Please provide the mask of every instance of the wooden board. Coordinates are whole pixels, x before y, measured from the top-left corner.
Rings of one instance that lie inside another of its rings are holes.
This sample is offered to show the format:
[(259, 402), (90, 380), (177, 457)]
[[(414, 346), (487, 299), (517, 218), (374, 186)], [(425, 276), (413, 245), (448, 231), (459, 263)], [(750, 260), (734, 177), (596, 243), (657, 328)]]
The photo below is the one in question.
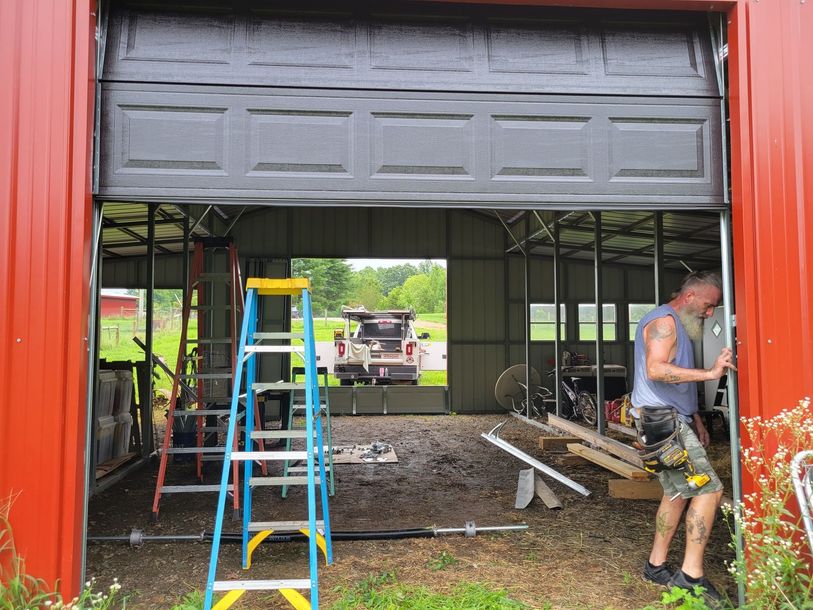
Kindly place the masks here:
[(647, 481), (642, 481), (623, 479), (610, 479), (608, 482), (608, 489), (610, 497), (625, 499), (656, 500), (661, 500), (664, 494), (663, 489), (659, 481), (655, 479)]
[(621, 424), (614, 422), (608, 422), (607, 424), (608, 428), (615, 431), (626, 435), (637, 439), (637, 432), (634, 428)]
[(636, 450), (630, 446), (587, 429), (575, 423), (556, 416), (552, 414), (548, 414), (548, 423), (553, 426), (577, 437), (595, 446), (600, 448), (617, 457), (622, 459), (627, 462), (641, 468), (643, 464)]
[(645, 481), (650, 479), (651, 475), (642, 469), (580, 444), (568, 444), (568, 450), (588, 460), (628, 479)]
[(97, 480), (106, 475), (109, 474), (122, 465), (137, 457), (138, 453), (131, 452), (97, 465), (95, 469), (95, 476)]
[(559, 451), (563, 452), (567, 451), (567, 445), (580, 442), (583, 439), (573, 436), (542, 436), (538, 438), (539, 448), (546, 451)]
[(536, 495), (542, 500), (549, 509), (561, 509), (562, 507), (561, 503), (558, 498), (554, 493), (538, 474), (535, 474), (534, 483)]
[(528, 418), (523, 415), (516, 413), (512, 411), (510, 415), (526, 424), (531, 425), (551, 434), (556, 434), (558, 433), (557, 429), (550, 426), (544, 423)]

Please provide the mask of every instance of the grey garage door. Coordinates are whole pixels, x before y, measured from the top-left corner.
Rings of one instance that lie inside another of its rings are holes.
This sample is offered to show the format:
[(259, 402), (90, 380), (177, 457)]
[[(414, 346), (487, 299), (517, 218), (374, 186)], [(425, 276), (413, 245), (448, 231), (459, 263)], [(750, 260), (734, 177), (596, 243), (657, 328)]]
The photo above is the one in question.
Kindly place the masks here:
[(347, 10), (271, 10), (217, 6), (204, 13), (129, 6), (115, 9), (110, 18), (102, 83), (102, 130), (100, 194), (107, 198), (159, 201), (218, 200), (222, 203), (398, 205), (518, 207), (523, 206), (711, 208), (723, 206), (720, 97), (707, 23), (691, 15), (665, 14), (660, 21), (642, 21), (635, 13), (410, 5), (386, 12), (346, 3)]

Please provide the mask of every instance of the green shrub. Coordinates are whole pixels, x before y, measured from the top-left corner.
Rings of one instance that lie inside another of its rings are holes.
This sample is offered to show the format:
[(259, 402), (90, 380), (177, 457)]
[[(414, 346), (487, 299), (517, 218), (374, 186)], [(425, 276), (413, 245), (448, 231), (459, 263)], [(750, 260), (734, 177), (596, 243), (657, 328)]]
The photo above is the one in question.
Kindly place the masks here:
[(744, 608), (773, 610), (813, 608), (813, 601), (810, 558), (801, 519), (795, 512), (798, 507), (793, 488), (790, 461), (800, 451), (813, 448), (813, 413), (809, 399), (804, 399), (793, 409), (783, 411), (773, 418), (764, 420), (759, 417), (742, 419), (748, 441), (742, 452), (742, 465), (757, 483), (757, 491), (744, 497), (742, 506), (736, 507), (725, 506), (724, 511), (736, 520), (742, 532), (744, 544), (744, 557), (731, 563), (728, 569), (745, 588), (746, 602)]

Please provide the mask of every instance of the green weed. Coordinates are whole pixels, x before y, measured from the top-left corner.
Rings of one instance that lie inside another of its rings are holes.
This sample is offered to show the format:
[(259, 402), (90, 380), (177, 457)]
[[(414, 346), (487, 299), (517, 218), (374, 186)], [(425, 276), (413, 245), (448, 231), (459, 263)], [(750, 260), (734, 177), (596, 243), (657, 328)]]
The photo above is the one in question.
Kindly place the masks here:
[(447, 551), (443, 550), (438, 557), (430, 560), (426, 564), (428, 568), (434, 571), (438, 571), (459, 563), (457, 559)]

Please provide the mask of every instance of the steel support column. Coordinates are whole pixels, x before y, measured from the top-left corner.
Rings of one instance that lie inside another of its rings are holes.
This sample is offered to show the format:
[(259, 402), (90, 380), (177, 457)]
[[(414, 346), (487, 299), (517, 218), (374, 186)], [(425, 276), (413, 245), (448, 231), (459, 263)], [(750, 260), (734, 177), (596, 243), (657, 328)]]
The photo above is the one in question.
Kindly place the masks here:
[(528, 245), (531, 217), (530, 212), (525, 212), (525, 241), (526, 245), (523, 249), (524, 259), (524, 296), (525, 318), (525, 355), (526, 373), (525, 377), (526, 385), (526, 417), (531, 418), (533, 414), (531, 399), (531, 374), (530, 353), (530, 304), (529, 300), (530, 290), (529, 254)]
[(559, 220), (558, 213), (556, 211), (553, 226), (553, 240), (554, 244), (553, 257), (554, 305), (555, 322), (554, 339), (554, 348), (555, 352), (554, 357), (555, 363), (554, 386), (554, 394), (556, 402), (556, 415), (562, 417), (562, 391), (561, 380), (562, 376), (561, 365), (561, 298), (561, 262), (560, 241)]
[[(152, 425), (152, 406), (153, 384), (152, 374), (153, 340), (154, 287), (155, 261), (154, 247), (155, 243), (155, 224), (156, 204), (148, 204), (147, 256), (146, 261), (146, 291), (145, 342), (146, 346), (145, 357), (150, 372), (147, 383), (147, 395), (140, 398), (141, 433), (142, 443), (142, 457), (149, 457), (153, 450)], [(171, 427), (166, 431), (171, 434)], [(170, 421), (167, 426), (171, 426)]]
[(653, 249), (654, 265), (654, 286), (655, 304), (659, 305), (664, 302), (664, 246), (663, 223), (663, 212), (657, 211), (654, 216), (654, 245)]
[[(731, 223), (729, 211), (722, 211), (720, 215), (720, 231), (723, 295), (725, 346), (732, 350), (736, 362), (737, 343), (735, 337), (736, 320), (734, 313), (733, 262), (731, 250)], [(738, 393), (738, 375), (736, 371), (728, 370), (727, 394), (732, 476), (732, 493), (735, 506), (742, 505), (742, 477), (740, 457), (740, 423)], [(735, 519), (735, 545), (736, 559), (741, 560), (743, 556), (743, 538), (740, 524)], [(738, 584), (738, 593), (740, 605), (745, 601), (744, 585), (741, 580)]]
[(595, 290), (596, 312), (596, 391), (597, 429), (600, 435), (606, 433), (606, 423), (604, 413), (604, 356), (603, 351), (604, 347), (603, 332), (603, 293), (602, 244), (601, 240), (602, 232), (602, 221), (600, 212), (594, 212), (595, 224)]

